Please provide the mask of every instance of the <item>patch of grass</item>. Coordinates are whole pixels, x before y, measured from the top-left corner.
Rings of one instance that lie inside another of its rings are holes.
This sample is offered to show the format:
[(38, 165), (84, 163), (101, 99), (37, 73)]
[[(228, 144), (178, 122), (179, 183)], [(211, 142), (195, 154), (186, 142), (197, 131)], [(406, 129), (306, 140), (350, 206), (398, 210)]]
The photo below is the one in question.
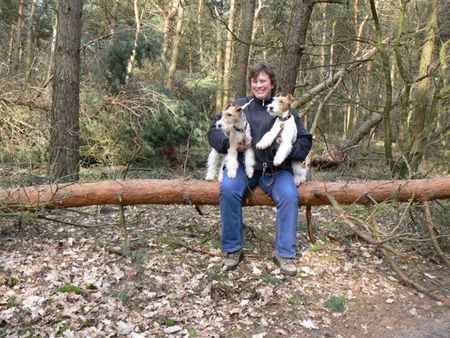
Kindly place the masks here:
[(58, 336), (63, 336), (65, 331), (70, 328), (69, 325), (64, 325), (62, 326), (61, 326), (58, 330), (56, 334)]
[(59, 291), (63, 293), (74, 293), (78, 295), (82, 295), (83, 293), (82, 289), (76, 286), (69, 284), (65, 284), (59, 288)]
[(198, 337), (198, 334), (196, 330), (192, 328), (188, 328), (188, 336), (191, 337)]
[(368, 216), (369, 210), (368, 208), (361, 206), (353, 206), (355, 207), (351, 208), (351, 212), (350, 213), (355, 216), (361, 218), (365, 218)]
[(131, 252), (131, 258), (132, 262), (137, 264), (141, 264), (145, 263), (146, 256), (146, 252), (143, 250), (136, 250)]
[(309, 249), (310, 251), (315, 252), (319, 252), (323, 251), (324, 247), (322, 244), (316, 243), (312, 243), (311, 245), (310, 243)]
[(270, 275), (267, 275), (265, 279), (266, 282), (276, 286), (282, 285), (284, 283), (283, 280), (280, 279)]
[(346, 304), (345, 299), (341, 296), (339, 296), (333, 295), (325, 301), (324, 306), (326, 308), (334, 312), (343, 313), (346, 309)]
[(17, 306), (18, 305), (17, 298), (17, 297), (13, 295), (14, 296), (10, 296), (7, 301), (6, 308), (9, 309)]
[(20, 280), (18, 277), (14, 277), (14, 276), (10, 278), (10, 286), (13, 287), (20, 284), (21, 281)]
[(95, 323), (91, 320), (88, 319), (84, 321), (81, 326), (80, 329), (82, 329), (90, 327), (95, 326)]
[(336, 230), (337, 228), (337, 226), (335, 222), (321, 222), (320, 224), (321, 228), (325, 229), (326, 230)]
[[(308, 226), (306, 222), (304, 223), (300, 223), (299, 226), (299, 230), (303, 233), (307, 233)], [(318, 224), (317, 226), (316, 222), (313, 222), (312, 227), (314, 233), (317, 233), (318, 229)], [(325, 228), (327, 228), (326, 225), (327, 223), (320, 223), (320, 227), (324, 227), (325, 224)], [(334, 228), (334, 224), (333, 223), (333, 228)], [(330, 224), (332, 224), (332, 223), (328, 223)]]
[(64, 316), (60, 316), (55, 319), (54, 323), (62, 323), (66, 321), (66, 320), (70, 318), (71, 317), (66, 316), (62, 315)]
[(287, 300), (287, 303), (292, 306), (297, 307), (301, 306), (304, 303), (301, 300), (295, 297), (292, 297)]
[(217, 264), (216, 264), (211, 267), (211, 271), (212, 272), (208, 273), (208, 278), (207, 276), (208, 281), (224, 281), (228, 279), (228, 274), (224, 273), (223, 273), (221, 265)]
[(177, 324), (177, 321), (168, 317), (161, 317), (157, 318), (158, 323), (160, 323), (160, 324), (168, 327), (173, 326)]
[(132, 300), (129, 294), (128, 290), (119, 289), (118, 285), (114, 284), (112, 284), (109, 289), (109, 295), (112, 297), (121, 301), (124, 306), (129, 307), (132, 305)]

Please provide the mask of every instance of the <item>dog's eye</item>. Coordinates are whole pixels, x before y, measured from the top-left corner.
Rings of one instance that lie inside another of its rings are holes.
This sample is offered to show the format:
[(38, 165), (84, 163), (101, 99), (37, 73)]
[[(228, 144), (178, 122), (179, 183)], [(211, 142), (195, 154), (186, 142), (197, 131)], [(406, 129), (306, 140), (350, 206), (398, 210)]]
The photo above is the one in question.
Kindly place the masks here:
[(233, 115), (230, 113), (225, 114), (229, 117), (231, 117)]

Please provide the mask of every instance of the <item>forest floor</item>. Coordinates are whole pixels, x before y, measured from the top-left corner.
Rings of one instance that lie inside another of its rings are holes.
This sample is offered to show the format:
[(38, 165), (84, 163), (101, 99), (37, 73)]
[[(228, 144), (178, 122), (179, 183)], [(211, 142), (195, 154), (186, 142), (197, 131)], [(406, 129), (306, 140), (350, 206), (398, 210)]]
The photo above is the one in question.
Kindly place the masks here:
[[(59, 336), (72, 337), (330, 337), (450, 337), (450, 309), (448, 305), (404, 285), (392, 270), (376, 247), (357, 240), (349, 230), (337, 220), (337, 216), (331, 207), (313, 207), (313, 216), (316, 227), (317, 243), (309, 243), (305, 229), (303, 210), (300, 218), (298, 272), (296, 277), (285, 277), (272, 262), (275, 211), (273, 207), (244, 207), (245, 233), (245, 259), (235, 271), (223, 271), (220, 247), (220, 219), (218, 206), (201, 206), (200, 213), (192, 206), (164, 206), (144, 205), (124, 208), (127, 231), (121, 225), (118, 208), (97, 206), (74, 209), (47, 211), (35, 214), (3, 215), (0, 219), (0, 336), (11, 337)], [(415, 259), (400, 264), (401, 269), (445, 300), (450, 300), (450, 271), (430, 256), (415, 253)], [(389, 205), (383, 213), (386, 223), (399, 211)], [(131, 245), (124, 245), (126, 237)]]

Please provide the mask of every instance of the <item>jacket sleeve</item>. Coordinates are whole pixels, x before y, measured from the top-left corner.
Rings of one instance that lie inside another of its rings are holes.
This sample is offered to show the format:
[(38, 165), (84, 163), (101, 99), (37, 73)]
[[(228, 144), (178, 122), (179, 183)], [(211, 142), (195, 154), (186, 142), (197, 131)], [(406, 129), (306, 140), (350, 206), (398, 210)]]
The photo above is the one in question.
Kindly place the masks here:
[(215, 116), (214, 120), (210, 126), (207, 133), (208, 141), (211, 147), (212, 147), (220, 153), (225, 154), (227, 153), (229, 146), (229, 138), (220, 130), (215, 127), (215, 123), (221, 118), (221, 114), (219, 114)]
[(295, 111), (294, 116), (297, 128), (297, 138), (293, 145), (292, 150), (289, 157), (293, 160), (298, 161), (304, 161), (312, 147), (312, 136), (310, 132), (304, 127), (299, 115)]

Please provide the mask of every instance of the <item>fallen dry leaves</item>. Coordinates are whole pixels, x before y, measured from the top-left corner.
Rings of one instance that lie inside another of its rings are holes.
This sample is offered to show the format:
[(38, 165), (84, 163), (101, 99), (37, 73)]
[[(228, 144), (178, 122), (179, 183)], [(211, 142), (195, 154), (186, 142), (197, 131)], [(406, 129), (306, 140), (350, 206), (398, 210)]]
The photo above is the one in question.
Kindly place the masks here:
[[(100, 214), (97, 207), (82, 208), (83, 213), (72, 211), (52, 211), (52, 217), (83, 225), (76, 227), (42, 220), (30, 219), (17, 226), (15, 219), (3, 220), (0, 254), (0, 336), (129, 337), (240, 337), (371, 336), (393, 336), (398, 333), (413, 334), (423, 331), (440, 333), (449, 332), (448, 308), (401, 285), (374, 247), (354, 240), (343, 242), (330, 240), (324, 235), (317, 243), (309, 245), (303, 231), (298, 235), (301, 255), (298, 261), (299, 271), (297, 277), (285, 277), (271, 261), (275, 211), (269, 207), (245, 208), (246, 232), (245, 259), (237, 270), (230, 272), (224, 271), (221, 264), (219, 232), (220, 221), (218, 207), (202, 207), (203, 216), (190, 206), (139, 206), (125, 208), (131, 246), (124, 248), (118, 213)], [(430, 282), (438, 281), (448, 287), (449, 272), (436, 264), (422, 276)], [(337, 313), (327, 308), (323, 304), (332, 296), (339, 296), (345, 303), (345, 310)], [(334, 222), (328, 208), (317, 208), (314, 215), (317, 225)]]

